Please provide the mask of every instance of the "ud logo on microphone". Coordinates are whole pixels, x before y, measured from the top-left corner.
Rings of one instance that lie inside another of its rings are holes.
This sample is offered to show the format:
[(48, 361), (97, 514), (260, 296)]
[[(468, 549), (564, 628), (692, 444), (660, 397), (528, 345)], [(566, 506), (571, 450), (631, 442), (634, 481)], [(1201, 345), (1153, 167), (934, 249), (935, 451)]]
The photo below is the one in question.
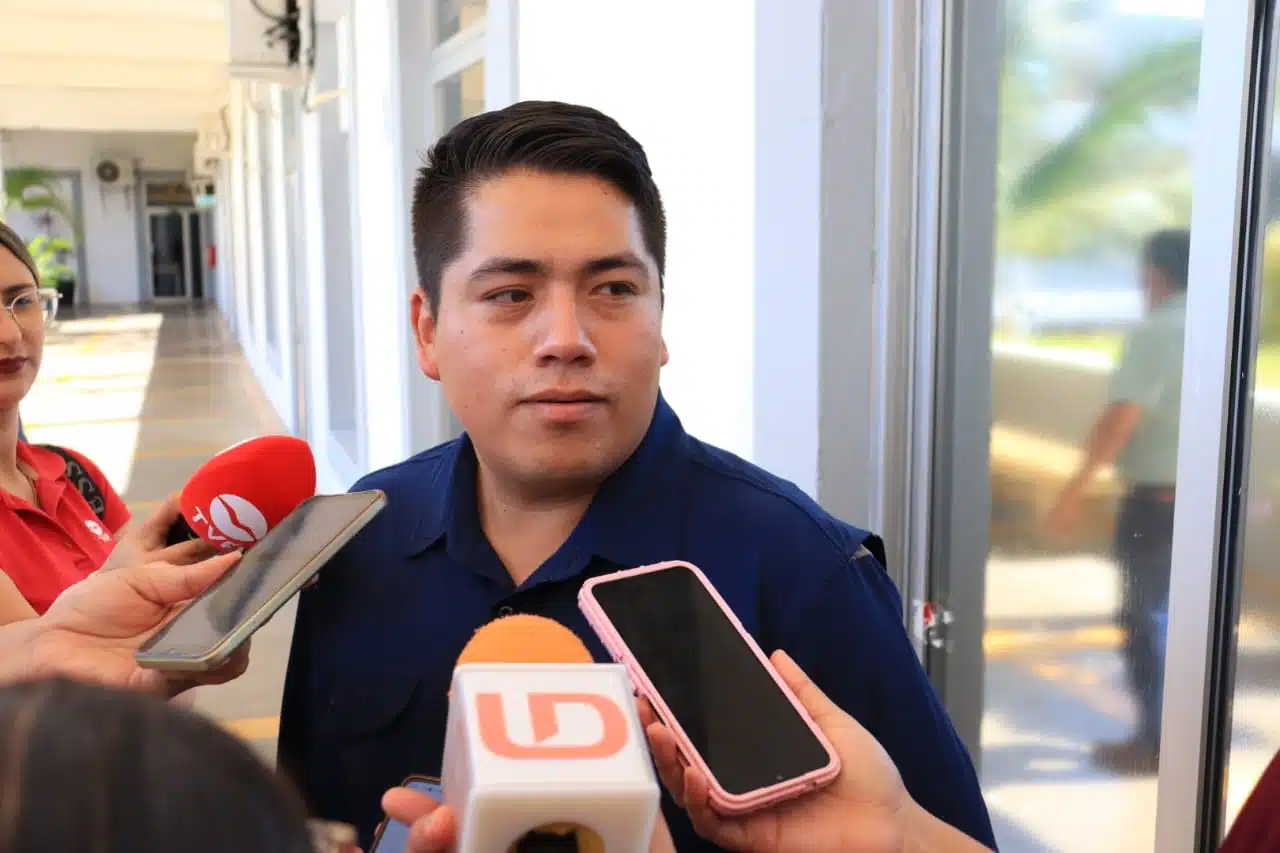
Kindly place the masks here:
[(249, 501), (235, 494), (221, 494), (214, 497), (210, 502), (207, 514), (201, 509), (197, 509), (191, 520), (206, 525), (207, 531), (203, 538), (210, 543), (226, 543), (227, 548), (252, 546), (267, 534), (268, 524), (262, 512)]
[[(573, 692), (535, 692), (519, 694), (504, 694), (511, 700), (508, 705), (519, 707), (523, 698), (532, 728), (532, 743), (518, 743), (510, 731), (502, 693), (482, 692), (475, 695), (477, 731), (484, 747), (497, 757), (514, 760), (603, 760), (618, 754), (629, 744), (628, 717), (612, 698), (600, 694)], [(546, 743), (561, 732), (560, 715), (562, 711), (572, 715), (575, 722), (582, 720), (583, 711), (599, 720), (597, 724), (573, 725), (569, 730), (576, 733), (582, 731), (599, 732), (592, 741), (584, 743)]]

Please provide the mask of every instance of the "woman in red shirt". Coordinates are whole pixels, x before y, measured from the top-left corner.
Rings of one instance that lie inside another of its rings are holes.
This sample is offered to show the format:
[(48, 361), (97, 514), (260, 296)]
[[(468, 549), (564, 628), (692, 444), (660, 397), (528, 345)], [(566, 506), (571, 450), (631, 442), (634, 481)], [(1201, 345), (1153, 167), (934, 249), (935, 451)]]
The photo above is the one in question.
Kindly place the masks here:
[(0, 570), (10, 583), (0, 581), (0, 623), (25, 616), (15, 597), (14, 588), (34, 614), (42, 614), (63, 590), (101, 567), (113, 549), (117, 534), (130, 519), (130, 512), (95, 464), (78, 453), (65, 451), (93, 483), (102, 501), (95, 511), (68, 475), (68, 460), (58, 452), (19, 440), (19, 405), (34, 383), (40, 366), (46, 326), (56, 312), (57, 294), (39, 289), (37, 268), (22, 239), (4, 223), (0, 223), (0, 334)]

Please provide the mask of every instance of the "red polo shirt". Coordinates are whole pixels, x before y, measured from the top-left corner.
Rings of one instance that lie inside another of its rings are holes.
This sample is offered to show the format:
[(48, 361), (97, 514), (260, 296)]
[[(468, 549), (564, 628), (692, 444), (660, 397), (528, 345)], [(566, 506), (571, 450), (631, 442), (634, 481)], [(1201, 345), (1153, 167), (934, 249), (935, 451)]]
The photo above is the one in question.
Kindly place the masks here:
[(35, 486), (41, 508), (0, 489), (0, 568), (14, 583), (37, 613), (43, 613), (62, 591), (98, 569), (105, 561), (115, 543), (114, 535), (131, 519), (127, 507), (96, 465), (78, 453), (72, 453), (94, 480), (105, 501), (104, 521), (100, 521), (84, 498), (66, 476), (64, 459), (52, 451), (19, 441), (17, 456), (36, 473)]

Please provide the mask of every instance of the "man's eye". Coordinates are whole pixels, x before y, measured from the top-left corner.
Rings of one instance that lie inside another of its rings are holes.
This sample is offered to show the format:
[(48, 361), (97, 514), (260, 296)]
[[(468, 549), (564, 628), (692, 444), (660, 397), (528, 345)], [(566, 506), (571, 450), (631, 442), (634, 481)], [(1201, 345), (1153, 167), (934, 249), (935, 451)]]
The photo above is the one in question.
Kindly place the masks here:
[(626, 296), (635, 294), (637, 290), (636, 286), (629, 282), (620, 281), (616, 282), (610, 282), (600, 286), (602, 289), (611, 296)]
[(527, 300), (531, 296), (528, 292), (521, 290), (504, 290), (490, 295), (486, 300), (499, 304), (517, 304)]

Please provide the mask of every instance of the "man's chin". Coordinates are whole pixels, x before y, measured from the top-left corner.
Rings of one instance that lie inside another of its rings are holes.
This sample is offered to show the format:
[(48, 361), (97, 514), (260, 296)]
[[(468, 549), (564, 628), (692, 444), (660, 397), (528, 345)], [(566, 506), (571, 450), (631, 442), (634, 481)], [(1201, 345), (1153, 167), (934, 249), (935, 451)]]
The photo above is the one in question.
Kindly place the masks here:
[(524, 480), (547, 490), (567, 493), (594, 490), (620, 466), (593, 449), (589, 452), (580, 451), (576, 453), (569, 451), (556, 453), (553, 447), (541, 447), (538, 452), (527, 456), (518, 463)]

